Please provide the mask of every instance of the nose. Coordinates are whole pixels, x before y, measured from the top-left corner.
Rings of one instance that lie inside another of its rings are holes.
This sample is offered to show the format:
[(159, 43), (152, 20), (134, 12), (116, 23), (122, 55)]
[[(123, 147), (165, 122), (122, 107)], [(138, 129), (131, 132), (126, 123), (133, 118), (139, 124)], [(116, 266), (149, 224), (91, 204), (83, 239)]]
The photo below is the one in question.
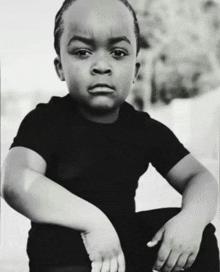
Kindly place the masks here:
[(111, 75), (112, 73), (112, 69), (110, 65), (107, 61), (103, 60), (98, 60), (100, 61), (97, 61), (92, 65), (91, 70), (91, 74), (94, 75)]

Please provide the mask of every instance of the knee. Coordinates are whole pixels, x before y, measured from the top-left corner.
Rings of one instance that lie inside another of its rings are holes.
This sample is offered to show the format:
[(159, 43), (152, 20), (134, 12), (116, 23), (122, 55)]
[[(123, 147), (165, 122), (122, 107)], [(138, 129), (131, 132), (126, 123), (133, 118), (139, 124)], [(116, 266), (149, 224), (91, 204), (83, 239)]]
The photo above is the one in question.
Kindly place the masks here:
[(218, 272), (219, 270), (219, 252), (217, 240), (215, 236), (215, 228), (212, 224), (208, 224), (204, 230), (201, 244), (199, 252), (196, 260), (193, 266), (192, 267), (192, 271), (201, 271), (201, 272), (205, 271), (214, 272)]
[(201, 249), (208, 249), (216, 251), (218, 251), (218, 243), (215, 234), (215, 230), (216, 230), (213, 224), (211, 224), (211, 223), (207, 225), (203, 232), (202, 240), (201, 245)]
[(219, 257), (219, 252), (217, 239), (215, 235), (215, 228), (212, 224), (208, 224), (204, 230), (202, 238), (202, 240), (200, 248), (200, 252), (205, 252), (208, 254), (212, 255), (212, 257), (217, 256)]
[(212, 225), (211, 223), (207, 225), (204, 230), (203, 234), (203, 238), (210, 238), (215, 237), (214, 232), (215, 234), (216, 229), (213, 224)]

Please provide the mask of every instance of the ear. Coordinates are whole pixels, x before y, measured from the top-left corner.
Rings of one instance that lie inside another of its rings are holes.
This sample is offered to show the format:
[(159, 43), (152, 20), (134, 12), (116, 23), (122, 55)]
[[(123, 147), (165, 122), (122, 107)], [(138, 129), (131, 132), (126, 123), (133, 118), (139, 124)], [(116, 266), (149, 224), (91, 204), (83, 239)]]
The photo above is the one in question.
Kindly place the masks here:
[(65, 80), (63, 71), (62, 66), (62, 64), (59, 56), (57, 56), (54, 60), (54, 64), (56, 72), (60, 80), (63, 81)]
[(134, 82), (137, 76), (141, 65), (140, 66), (140, 62), (136, 62), (135, 69), (135, 71)]

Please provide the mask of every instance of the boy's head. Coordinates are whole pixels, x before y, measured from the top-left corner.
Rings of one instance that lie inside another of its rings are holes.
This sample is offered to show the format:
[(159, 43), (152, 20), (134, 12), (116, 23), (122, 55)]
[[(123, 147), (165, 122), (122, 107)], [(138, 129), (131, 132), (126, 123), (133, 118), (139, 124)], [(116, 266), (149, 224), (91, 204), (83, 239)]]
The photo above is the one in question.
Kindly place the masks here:
[(59, 28), (55, 34), (58, 40), (55, 43), (57, 47), (58, 55), (55, 60), (55, 67), (59, 77), (66, 82), (70, 95), (77, 101), (81, 111), (91, 117), (91, 115), (102, 116), (112, 115), (118, 112), (120, 106), (126, 98), (129, 92), (137, 74), (139, 66), (137, 59), (137, 34), (134, 30), (134, 16), (125, 0), (71, 0), (63, 2), (66, 6), (57, 18), (57, 24)]
[[(80, 0), (65, 0), (59, 11), (57, 13), (55, 19), (54, 38), (54, 47), (57, 54), (58, 55), (60, 55), (60, 39), (62, 35), (64, 29), (63, 22), (63, 13), (75, 2)], [(134, 32), (136, 37), (137, 51), (137, 56), (140, 50), (140, 33), (139, 24), (134, 10), (127, 0), (119, 0), (117, 1), (121, 1), (130, 11), (133, 17), (134, 21)]]

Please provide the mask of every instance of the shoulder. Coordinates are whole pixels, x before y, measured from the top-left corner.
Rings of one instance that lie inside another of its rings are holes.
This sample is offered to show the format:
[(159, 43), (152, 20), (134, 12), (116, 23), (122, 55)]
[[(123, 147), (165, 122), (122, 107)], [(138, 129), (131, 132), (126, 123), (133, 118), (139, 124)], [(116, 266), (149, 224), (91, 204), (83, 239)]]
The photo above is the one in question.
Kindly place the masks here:
[(32, 138), (36, 137), (47, 136), (48, 137), (52, 135), (54, 136), (58, 134), (62, 130), (65, 125), (66, 116), (69, 116), (68, 112), (68, 97), (52, 97), (48, 103), (40, 103), (31, 111), (25, 116), (20, 124), (18, 132), (16, 137), (25, 138), (32, 137)]
[(40, 122), (45, 123), (48, 125), (52, 123), (57, 122), (61, 119), (67, 118), (66, 117), (70, 111), (71, 106), (72, 107), (70, 99), (68, 96), (69, 95), (62, 97), (57, 97), (55, 96), (50, 99), (47, 103), (40, 103), (31, 111), (27, 114), (23, 121), (31, 120), (29, 121), (32, 122)]
[(139, 139), (143, 139), (141, 140), (154, 152), (157, 150), (161, 150), (158, 152), (160, 152), (166, 148), (171, 150), (177, 147), (177, 149), (181, 146), (182, 149), (182, 145), (179, 140), (171, 129), (162, 123), (151, 117), (147, 112), (143, 112), (135, 110), (130, 104), (126, 103), (127, 113), (130, 116), (132, 116), (131, 121), (132, 119), (132, 125), (131, 125), (135, 130), (135, 136), (137, 137), (140, 135)]
[(67, 114), (68, 103), (65, 97), (52, 97), (48, 103), (41, 103), (37, 105), (35, 109), (28, 113), (22, 121), (20, 125), (17, 133), (10, 148), (15, 147), (25, 147), (34, 151), (42, 157), (43, 157), (46, 162), (50, 162), (50, 155), (54, 152), (55, 148), (58, 144), (60, 134), (66, 126), (62, 124), (64, 124), (65, 114)]
[(132, 119), (135, 124), (141, 128), (145, 129), (145, 128), (149, 131), (167, 130), (167, 129), (169, 130), (164, 124), (151, 117), (149, 113), (147, 112), (139, 111), (135, 109), (134, 108), (133, 106), (126, 102), (125, 102), (123, 106), (124, 110), (129, 118)]
[[(74, 102), (73, 101), (71, 102), (72, 99), (71, 99), (69, 95), (67, 95), (63, 97), (54, 96), (52, 97), (51, 98), (47, 103), (40, 103), (36, 106), (35, 111), (37, 111), (43, 113), (47, 113), (51, 112), (51, 114), (59, 112), (65, 112), (69, 110), (71, 106), (73, 107), (74, 106)], [(72, 102), (72, 105), (71, 104)]]

